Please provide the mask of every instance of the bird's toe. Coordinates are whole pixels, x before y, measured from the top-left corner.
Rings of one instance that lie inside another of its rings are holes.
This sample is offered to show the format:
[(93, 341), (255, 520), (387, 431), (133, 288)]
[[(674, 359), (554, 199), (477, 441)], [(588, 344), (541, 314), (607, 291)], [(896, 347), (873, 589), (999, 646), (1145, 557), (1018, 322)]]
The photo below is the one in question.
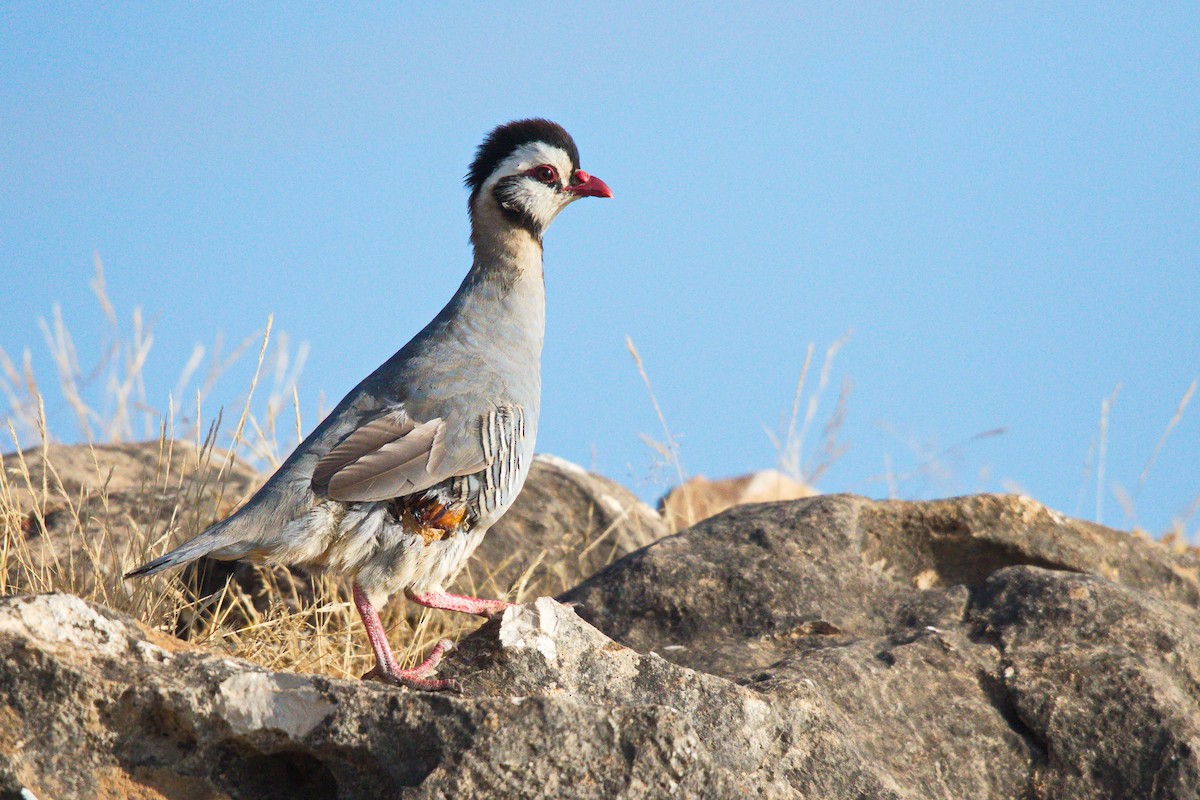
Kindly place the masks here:
[(376, 668), (362, 676), (362, 681), (370, 680), (394, 686), (401, 686), (412, 690), (432, 692), (449, 691), (461, 693), (461, 686), (458, 681), (446, 678), (426, 678), (416, 674), (414, 670), (399, 670), (395, 672), (388, 672)]

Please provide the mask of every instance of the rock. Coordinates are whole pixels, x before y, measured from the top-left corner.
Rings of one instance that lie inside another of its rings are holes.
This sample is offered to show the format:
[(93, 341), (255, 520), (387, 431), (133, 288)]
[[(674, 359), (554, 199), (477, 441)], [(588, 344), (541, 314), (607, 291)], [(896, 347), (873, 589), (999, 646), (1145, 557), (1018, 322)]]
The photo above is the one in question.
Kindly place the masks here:
[[(145, 630), (130, 619), (66, 594), (0, 599), (0, 791), (18, 797), (23, 789), (40, 798), (168, 797), (287, 798), (581, 798), (732, 797), (741, 780), (719, 765), (684, 713), (662, 704), (596, 703), (559, 691), (533, 696), (464, 697), (410, 692), (376, 684), (270, 672), (250, 664), (209, 654)], [(569, 648), (584, 636), (582, 623), (565, 609), (574, 624), (564, 626), (562, 656), (581, 657)], [(716, 690), (750, 699), (750, 692), (712, 677), (689, 673), (695, 681), (717, 685)], [(661, 661), (668, 672), (689, 672)]]
[(131, 619), (64, 594), (0, 599), (0, 795), (29, 789), (35, 796), (520, 798), (927, 798), (1186, 797), (1200, 784), (1200, 566), (1194, 557), (1137, 537), (1063, 517), (1023, 497), (980, 496), (927, 503), (875, 502), (848, 495), (739, 507), (632, 553), (561, 597), (584, 603), (577, 609), (546, 598), (509, 609), (463, 640), (438, 672), (459, 682), (462, 694), (427, 694), (367, 683), (275, 672), (205, 652), (139, 626)]
[[(223, 451), (206, 448), (199, 450), (187, 440), (165, 440), (131, 443), (83, 445), (50, 444), (47, 448), (37, 447), (0, 456), (8, 480), (18, 494), (40, 493), (44, 483), (49, 492), (62, 494), (59, 483), (69, 498), (82, 493), (96, 497), (104, 493), (127, 495), (148, 491), (160, 493), (175, 490), (182, 485), (199, 492), (198, 482), (213, 483), (227, 456)], [(236, 503), (257, 481), (253, 468), (234, 458), (222, 476), (230, 503)]]
[[(638, 651), (652, 650), (681, 665), (720, 675), (754, 689), (780, 709), (800, 703), (821, 708), (843, 745), (853, 745), (863, 770), (898, 797), (1194, 797), (1200, 763), (1200, 585), (1197, 559), (1144, 539), (1064, 517), (1022, 497), (980, 496), (928, 503), (876, 502), (850, 496), (827, 496), (805, 501), (737, 508), (631, 555), (561, 597), (607, 634)], [(811, 778), (845, 773), (837, 764), (823, 763), (820, 769), (792, 774), (792, 786), (817, 797), (855, 796)]]
[(561, 597), (581, 604), (580, 614), (610, 636), (639, 651), (655, 650), (682, 665), (738, 679), (785, 656), (800, 642), (820, 641), (823, 637), (887, 635), (895, 631), (950, 624), (961, 616), (967, 587), (979, 585), (997, 569), (1020, 564), (1095, 574), (1193, 607), (1200, 602), (1200, 563), (1192, 554), (1175, 552), (1150, 540), (1064, 517), (1024, 497), (984, 495), (931, 502), (875, 502), (856, 496), (829, 495), (787, 503), (737, 507), (677, 535), (667, 537), (610, 566)]
[(767, 469), (752, 474), (726, 479), (710, 480), (697, 476), (674, 488), (660, 500), (660, 511), (673, 531), (681, 530), (737, 505), (799, 499), (818, 495), (817, 489), (792, 479), (777, 470)]
[[(1040, 754), (1016, 728), (990, 690), (990, 677), (1001, 668), (995, 651), (955, 629), (937, 628), (877, 637), (845, 638), (804, 647), (753, 675), (746, 684), (765, 695), (778, 707), (819, 707), (828, 738), (853, 751), (859, 762), (854, 769), (870, 775), (897, 798), (1028, 798), (1032, 763)], [(797, 786), (809, 796), (854, 797), (829, 780), (847, 769), (841, 760), (818, 750)]]
[(997, 571), (974, 595), (968, 617), (977, 637), (999, 649), (1001, 661), (996, 692), (1034, 752), (1032, 784), (1043, 797), (1098, 797), (1178, 798), (1198, 796), (1200, 782), (1200, 614), (1192, 607), (1093, 576), (1021, 567)]
[[(721, 791), (700, 796), (731, 797), (802, 797), (806, 791), (836, 790), (848, 797), (882, 798), (894, 796), (856, 751), (853, 743), (834, 735), (827, 708), (817, 696), (813, 702), (778, 703), (759, 691), (674, 664), (653, 653), (641, 654), (617, 644), (580, 619), (571, 608), (542, 597), (531, 604), (510, 609), (467, 639), (456, 653), (451, 672), (460, 681), (467, 696), (485, 698), (563, 697), (588, 706), (628, 708), (665, 708), (685, 724), (692, 742), (668, 759), (673, 763), (668, 777), (677, 782), (696, 768), (723, 778), (717, 784)], [(677, 796), (675, 788), (668, 791), (646, 793), (647, 797)]]

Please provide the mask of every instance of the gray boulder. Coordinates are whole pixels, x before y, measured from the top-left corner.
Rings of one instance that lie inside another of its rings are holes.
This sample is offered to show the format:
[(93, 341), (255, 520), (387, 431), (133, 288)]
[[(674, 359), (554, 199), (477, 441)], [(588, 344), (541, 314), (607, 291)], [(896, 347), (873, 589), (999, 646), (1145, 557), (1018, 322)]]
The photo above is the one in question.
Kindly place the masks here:
[(1196, 609), (1093, 576), (1028, 568), (1010, 568), (995, 573), (975, 594), (966, 619), (975, 637), (998, 650), (1000, 662), (994, 691), (1033, 752), (1031, 787), (1042, 797), (1090, 797), (1184, 798), (1200, 796), (1200, 615)]
[[(901, 797), (1196, 797), (1200, 746), (1200, 585), (1197, 559), (1142, 538), (1068, 518), (1020, 496), (978, 496), (929, 503), (875, 502), (852, 496), (825, 496), (797, 502), (736, 508), (618, 561), (562, 597), (602, 631), (627, 646), (754, 688), (776, 707), (820, 703), (843, 742), (852, 743), (881, 783)], [(848, 796), (808, 778), (841, 772), (829, 763), (793, 779), (793, 787), (824, 796)]]
[(954, 624), (960, 620), (971, 589), (1005, 566), (1026, 565), (1093, 574), (1194, 608), (1200, 601), (1200, 582), (1195, 555), (1175, 552), (1148, 539), (1065, 517), (1029, 499), (1012, 495), (982, 495), (930, 502), (874, 501), (851, 495), (829, 495), (785, 503), (739, 506), (622, 559), (560, 597), (580, 605), (580, 615), (611, 637), (640, 651), (655, 650), (677, 663), (735, 679), (745, 677), (791, 653), (828, 639), (837, 641)]

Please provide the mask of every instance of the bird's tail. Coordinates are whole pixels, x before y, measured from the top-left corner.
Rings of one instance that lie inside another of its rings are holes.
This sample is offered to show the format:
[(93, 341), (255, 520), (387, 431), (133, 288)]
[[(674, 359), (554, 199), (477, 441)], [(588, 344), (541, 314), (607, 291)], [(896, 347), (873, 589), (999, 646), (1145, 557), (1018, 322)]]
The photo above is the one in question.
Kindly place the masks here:
[(146, 577), (176, 566), (180, 566), (205, 556), (226, 559), (239, 558), (253, 548), (239, 543), (235, 532), (237, 519), (241, 515), (241, 511), (210, 527), (192, 539), (167, 553), (125, 574), (124, 578)]

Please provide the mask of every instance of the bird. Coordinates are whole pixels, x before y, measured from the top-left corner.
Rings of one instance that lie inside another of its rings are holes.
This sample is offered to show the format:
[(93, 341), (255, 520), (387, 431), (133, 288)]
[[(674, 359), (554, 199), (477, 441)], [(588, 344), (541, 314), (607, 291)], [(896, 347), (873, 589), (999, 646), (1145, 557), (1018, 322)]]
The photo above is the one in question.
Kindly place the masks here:
[(125, 574), (127, 579), (148, 576), (205, 556), (221, 560), (244, 559), (266, 564), (311, 566), (347, 577), (377, 663), (364, 677), (428, 692), (455, 687), (451, 680), (429, 677), (452, 644), (442, 639), (419, 666), (400, 669), (376, 609), (399, 590), (419, 605), (491, 617), (511, 605), (505, 601), (450, 594), (445, 589), (495, 523), (510, 508), (529, 474), (539, 419), (545, 315), (543, 235), (563, 208), (582, 197), (613, 197), (607, 183), (581, 169), (578, 146), (562, 126), (542, 118), (510, 121), (493, 129), (479, 145), (466, 177), (473, 263), (455, 294), (430, 323), (350, 392), (239, 510), (176, 548)]

